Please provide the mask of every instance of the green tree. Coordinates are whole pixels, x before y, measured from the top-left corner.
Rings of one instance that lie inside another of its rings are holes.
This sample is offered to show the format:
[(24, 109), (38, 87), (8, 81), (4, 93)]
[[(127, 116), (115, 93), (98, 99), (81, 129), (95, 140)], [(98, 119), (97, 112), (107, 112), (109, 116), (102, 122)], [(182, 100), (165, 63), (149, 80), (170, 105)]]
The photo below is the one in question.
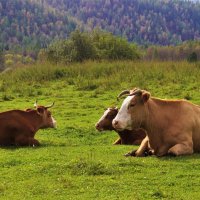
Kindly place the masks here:
[(72, 62), (76, 60), (77, 58), (77, 52), (74, 45), (73, 41), (69, 40), (60, 40), (55, 42), (50, 45), (49, 46), (46, 50), (47, 58), (50, 62), (57, 63), (61, 62), (66, 63)]
[(81, 61), (89, 59), (94, 59), (96, 54), (95, 51), (95, 49), (90, 37), (89, 34), (80, 32), (81, 31), (77, 30), (73, 32), (72, 33), (70, 37), (74, 45), (76, 52), (76, 61)]
[(3, 71), (5, 68), (5, 60), (4, 55), (2, 50), (0, 50), (0, 71)]
[(66, 40), (62, 40), (54, 42), (46, 49), (47, 57), (48, 60), (55, 63), (62, 62), (66, 63), (71, 62), (77, 61), (81, 62), (85, 60), (92, 59), (98, 59), (98, 60), (102, 59), (119, 60), (126, 59), (132, 60), (139, 59), (140, 55), (139, 51), (137, 47), (134, 43), (130, 43), (125, 39), (115, 36), (110, 33), (107, 33), (95, 30), (95, 31), (89, 33), (85, 32), (76, 31), (72, 33), (70, 38)]
[(197, 54), (194, 52), (193, 52), (190, 54), (189, 55), (187, 59), (188, 62), (197, 62)]

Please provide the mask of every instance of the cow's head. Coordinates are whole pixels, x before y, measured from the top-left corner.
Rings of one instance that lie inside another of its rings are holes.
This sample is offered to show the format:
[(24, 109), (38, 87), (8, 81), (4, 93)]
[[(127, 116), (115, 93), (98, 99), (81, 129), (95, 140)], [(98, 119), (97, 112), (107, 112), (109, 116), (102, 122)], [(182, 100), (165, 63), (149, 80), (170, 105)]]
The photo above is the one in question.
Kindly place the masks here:
[(150, 97), (150, 93), (144, 90), (136, 89), (132, 90), (127, 90), (122, 92), (118, 97), (118, 98), (124, 95), (128, 95), (123, 102), (121, 107), (117, 115), (114, 119), (112, 123), (114, 128), (118, 130), (122, 130), (126, 129), (131, 130), (135, 129), (140, 128), (145, 119), (146, 115), (146, 108), (145, 104), (146, 104)]
[(50, 108), (55, 104), (53, 102), (51, 105), (47, 106), (39, 106), (38, 107), (37, 102), (35, 102), (34, 107), (36, 107), (37, 113), (40, 116), (41, 120), (41, 127), (39, 128), (56, 128), (56, 122), (52, 115), (51, 116), (51, 112), (47, 109)]
[(111, 130), (113, 130), (112, 121), (114, 119), (118, 112), (118, 108), (107, 108), (104, 113), (103, 115), (96, 124), (95, 126), (98, 131)]

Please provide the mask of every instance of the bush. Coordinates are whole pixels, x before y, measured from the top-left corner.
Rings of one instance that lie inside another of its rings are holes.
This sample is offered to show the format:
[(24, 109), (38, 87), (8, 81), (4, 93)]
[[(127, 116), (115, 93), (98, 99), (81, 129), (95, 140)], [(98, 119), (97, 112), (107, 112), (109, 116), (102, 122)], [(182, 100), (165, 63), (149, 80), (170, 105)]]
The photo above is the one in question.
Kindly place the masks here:
[(88, 36), (90, 35), (86, 33), (82, 33), (78, 30), (74, 32), (73, 31), (70, 38), (73, 43), (73, 45), (76, 51), (76, 54), (75, 61), (82, 61), (90, 59), (94, 59), (96, 54), (95, 52), (95, 48), (93, 43), (91, 39), (92, 38)]
[(132, 43), (128, 43), (128, 41), (122, 38), (113, 36), (111, 33), (95, 32), (93, 34), (93, 42), (95, 45), (97, 53), (97, 57), (101, 59), (118, 60), (124, 60), (122, 59), (130, 60), (134, 60), (139, 58), (139, 54), (136, 45)]
[(4, 56), (2, 51), (0, 49), (0, 71), (3, 71), (5, 68), (5, 61)]
[(74, 61), (76, 61), (75, 60), (77, 56), (77, 50), (75, 48), (73, 41), (67, 40), (60, 40), (58, 41), (53, 43), (46, 49), (47, 59), (48, 60), (53, 63), (60, 63), (58, 62), (68, 63)]
[(10, 60), (6, 60), (5, 62), (6, 66), (10, 67), (11, 66), (14, 64), (14, 61), (9, 59)]
[(66, 63), (77, 61), (81, 62), (85, 60), (93, 59), (103, 60), (107, 59), (108, 60), (123, 60), (121, 59), (132, 60), (139, 59), (140, 55), (136, 45), (132, 43), (128, 43), (128, 41), (122, 38), (114, 36), (110, 33), (101, 32), (97, 30), (90, 33), (76, 31), (71, 33), (70, 39), (57, 41), (51, 44), (46, 50), (47, 58), (50, 62), (57, 63), (61, 62)]
[(194, 52), (193, 52), (188, 56), (187, 61), (190, 62), (197, 62), (197, 54)]

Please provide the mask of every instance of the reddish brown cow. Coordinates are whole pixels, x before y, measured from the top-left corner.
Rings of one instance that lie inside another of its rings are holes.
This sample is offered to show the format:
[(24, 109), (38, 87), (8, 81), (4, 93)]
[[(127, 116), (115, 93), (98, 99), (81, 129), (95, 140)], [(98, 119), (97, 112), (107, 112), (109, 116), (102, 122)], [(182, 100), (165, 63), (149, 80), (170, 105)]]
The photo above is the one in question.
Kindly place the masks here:
[(104, 114), (97, 123), (96, 125), (96, 129), (100, 131), (110, 130), (114, 130), (118, 133), (119, 137), (113, 144), (119, 144), (136, 145), (140, 145), (143, 139), (145, 138), (146, 134), (142, 129), (134, 130), (130, 131), (130, 130), (117, 131), (112, 125), (112, 120), (114, 119), (118, 112), (118, 109), (116, 108), (108, 108), (104, 113)]
[(39, 129), (50, 128), (55, 128), (56, 126), (56, 122), (52, 116), (50, 111), (47, 109), (53, 106), (53, 104), (49, 106), (39, 106), (35, 103), (36, 109), (36, 110), (31, 109), (27, 109), (27, 111), (17, 110), (12, 110), (0, 113), (0, 145), (7, 146), (13, 145), (22, 146), (37, 146), (39, 145), (39, 141), (35, 139), (34, 138), (35, 134)]

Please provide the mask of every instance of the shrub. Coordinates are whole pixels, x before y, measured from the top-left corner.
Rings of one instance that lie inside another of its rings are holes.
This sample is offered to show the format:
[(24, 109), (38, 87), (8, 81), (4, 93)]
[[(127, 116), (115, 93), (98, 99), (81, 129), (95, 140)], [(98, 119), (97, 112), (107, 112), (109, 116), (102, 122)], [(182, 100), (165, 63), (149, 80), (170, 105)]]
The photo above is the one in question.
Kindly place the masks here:
[(189, 55), (187, 59), (188, 62), (197, 62), (197, 54), (194, 52), (193, 52), (190, 54)]
[(76, 51), (76, 54), (75, 61), (82, 61), (90, 59), (94, 59), (95, 57), (95, 49), (94, 45), (91, 40), (91, 39), (87, 33), (82, 33), (78, 30), (74, 32), (73, 31), (70, 38), (73, 43), (74, 47)]
[(70, 62), (75, 61), (75, 60), (77, 56), (77, 51), (74, 45), (73, 41), (67, 40), (60, 40), (55, 42), (50, 45), (49, 46), (46, 50), (47, 56), (47, 60), (51, 61), (49, 62), (57, 63), (62, 62), (66, 63)]
[(122, 38), (113, 36), (111, 33), (95, 32), (93, 34), (93, 42), (95, 45), (97, 53), (97, 57), (101, 59), (121, 60), (123, 59), (134, 60), (139, 58), (139, 54), (136, 45), (132, 43), (128, 43), (128, 41)]
[(101, 60), (124, 60), (122, 59), (131, 60), (140, 59), (140, 54), (138, 50), (136, 45), (132, 43), (128, 43), (126, 39), (114, 36), (110, 33), (101, 32), (96, 30), (90, 33), (83, 32), (77, 31), (71, 33), (70, 39), (57, 41), (49, 45), (49, 46), (46, 50), (47, 58), (50, 62), (57, 63), (61, 62), (66, 63), (77, 61), (81, 62), (85, 60), (92, 59), (92, 60), (96, 59)]
[(4, 56), (2, 51), (0, 49), (0, 71), (3, 71), (5, 67), (5, 61)]
[(13, 65), (14, 63), (14, 61), (9, 59), (10, 60), (6, 60), (5, 63), (7, 67), (8, 65), (8, 67)]

